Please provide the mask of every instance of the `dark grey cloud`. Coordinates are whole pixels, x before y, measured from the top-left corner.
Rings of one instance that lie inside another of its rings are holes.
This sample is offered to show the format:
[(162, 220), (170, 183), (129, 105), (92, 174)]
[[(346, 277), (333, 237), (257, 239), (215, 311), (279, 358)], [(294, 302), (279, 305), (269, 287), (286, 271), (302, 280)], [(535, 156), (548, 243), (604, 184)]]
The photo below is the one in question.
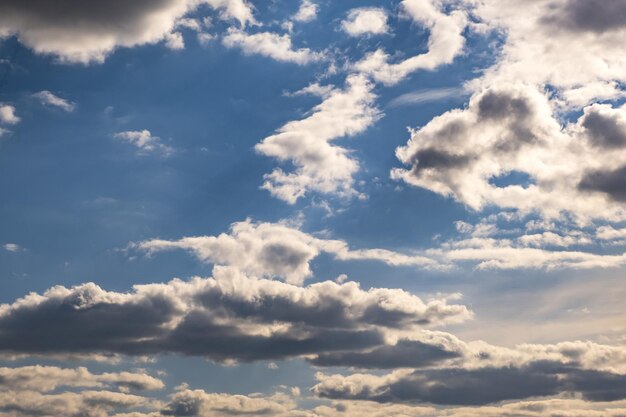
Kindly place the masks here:
[(341, 380), (331, 378), (324, 380), (313, 388), (313, 392), (322, 398), (352, 400), (367, 400), (385, 403), (430, 403), (442, 405), (466, 405), (477, 406), (509, 400), (518, 400), (535, 397), (580, 393), (584, 399), (591, 401), (612, 401), (626, 398), (626, 375), (594, 370), (585, 370), (555, 362), (539, 361), (520, 367), (492, 367), (473, 369), (433, 369), (419, 370), (404, 376), (391, 377), (381, 383), (375, 377), (371, 379), (363, 375), (354, 375)]
[(413, 159), (414, 167), (414, 173), (418, 175), (422, 171), (426, 169), (443, 169), (448, 170), (467, 166), (474, 158), (470, 155), (454, 154), (441, 150), (433, 148), (421, 149), (415, 154)]
[(573, 32), (591, 32), (601, 34), (608, 31), (622, 29), (626, 28), (626, 0), (569, 0), (560, 5), (554, 6), (552, 13), (543, 19), (544, 23), (550, 25), (557, 25)]
[(478, 110), (477, 114), (480, 119), (487, 120), (501, 120), (510, 117), (518, 119), (524, 119), (528, 117), (532, 114), (532, 108), (528, 102), (524, 97), (513, 96), (510, 92), (504, 91), (487, 91), (480, 99), (477, 104)]
[(613, 170), (601, 170), (586, 172), (578, 185), (579, 190), (605, 193), (609, 197), (615, 201), (622, 202), (626, 202), (626, 165)]
[(460, 357), (460, 353), (455, 351), (448, 350), (441, 346), (412, 340), (400, 340), (396, 345), (388, 346), (382, 346), (367, 352), (342, 352), (323, 354), (309, 361), (314, 365), (319, 366), (343, 366), (369, 369), (419, 368), (432, 365), (445, 360)]
[(248, 361), (285, 358), (349, 350), (360, 351), (384, 345), (384, 331), (399, 329), (406, 330), (426, 325), (434, 325), (471, 317), (471, 313), (462, 305), (447, 305), (442, 299), (424, 304), (419, 298), (400, 290), (374, 289), (363, 292), (354, 281), (340, 285), (333, 282), (324, 282), (305, 287), (298, 287), (280, 282), (249, 278), (228, 269), (221, 278), (197, 279), (189, 282), (175, 281), (165, 284), (138, 286), (130, 293), (106, 292), (94, 284), (86, 284), (70, 289), (55, 287), (41, 296), (29, 296), (12, 304), (0, 307), (0, 352), (23, 354), (113, 354), (142, 355), (169, 353), (207, 357), (217, 361), (233, 360)]
[(619, 121), (621, 120), (616, 114), (610, 115), (604, 114), (593, 107), (582, 119), (581, 125), (587, 130), (590, 143), (595, 146), (609, 148), (619, 148), (626, 145), (626, 126)]

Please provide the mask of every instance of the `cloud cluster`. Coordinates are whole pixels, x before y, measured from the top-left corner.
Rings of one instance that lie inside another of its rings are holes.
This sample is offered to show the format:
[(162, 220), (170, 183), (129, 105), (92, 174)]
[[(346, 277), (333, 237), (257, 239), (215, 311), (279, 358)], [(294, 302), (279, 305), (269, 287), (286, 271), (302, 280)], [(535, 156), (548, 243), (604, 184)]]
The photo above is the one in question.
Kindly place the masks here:
[(16, 35), (21, 42), (38, 53), (52, 55), (64, 62), (85, 64), (95, 62), (103, 62), (107, 55), (119, 47), (131, 47), (171, 40), (172, 36), (180, 38), (180, 34), (172, 34), (178, 19), (202, 5), (206, 5), (220, 10), (222, 18), (235, 19), (242, 25), (254, 22), (251, 6), (244, 0), (140, 0), (131, 2), (117, 0), (104, 3), (99, 1), (77, 1), (66, 0), (52, 4), (44, 0), (35, 0), (23, 1), (3, 1), (0, 7), (0, 37)]
[(402, 290), (379, 288), (363, 290), (354, 282), (339, 284), (329, 281), (301, 287), (275, 281), (251, 278), (229, 268), (215, 267), (213, 278), (185, 281), (175, 280), (163, 284), (135, 285), (130, 293), (108, 292), (91, 283), (70, 288), (54, 287), (42, 294), (31, 294), (10, 304), (0, 305), (0, 351), (11, 354), (111, 354), (144, 355), (172, 353), (207, 357), (217, 361), (246, 361), (279, 359), (344, 350), (359, 350), (383, 344), (385, 338), (396, 333), (471, 319), (471, 313), (464, 305), (450, 304), (443, 298), (426, 301)]
[(356, 373), (347, 376), (318, 374), (319, 383), (312, 389), (315, 394), (325, 398), (374, 401), (384, 403), (428, 403), (444, 405), (484, 405), (504, 401), (572, 394), (580, 394), (587, 401), (613, 401), (626, 399), (626, 350), (621, 346), (601, 345), (589, 342), (567, 342), (551, 345), (521, 345), (514, 348), (497, 347), (480, 341), (465, 343), (450, 334), (438, 332), (426, 332), (420, 341), (399, 340), (395, 345), (387, 346), (386, 360), (381, 363), (379, 350), (373, 350), (356, 358), (356, 368), (409, 368), (420, 356), (428, 359), (413, 369), (398, 370), (385, 375)]
[[(626, 32), (621, 1), (535, 0), (531, 6), (514, 1), (466, 1), (472, 15), (489, 30), (500, 31), (505, 38), (498, 61), (481, 76), (468, 84), (474, 92), (467, 108), (449, 111), (412, 132), (408, 145), (397, 149), (397, 156), (409, 169), (394, 169), (392, 177), (455, 199), (475, 210), (481, 210), (489, 206), (518, 210), (524, 214), (534, 210), (549, 219), (571, 214), (578, 223), (596, 219), (616, 221), (625, 219), (623, 204), (626, 194), (622, 178), (625, 171), (626, 108), (615, 104), (598, 102), (624, 97), (623, 83), (626, 79), (626, 61), (619, 40)], [(578, 120), (569, 119), (578, 112)]]
[(532, 87), (510, 84), (506, 86), (492, 87), (474, 95), (466, 109), (453, 110), (435, 118), (423, 127), (413, 131), (408, 145), (397, 149), (397, 157), (410, 168), (393, 170), (392, 177), (446, 196), (451, 196), (475, 210), (480, 210), (490, 205), (519, 210), (522, 214), (536, 211), (548, 218), (557, 218), (568, 212), (579, 220), (596, 219), (620, 220), (626, 218), (623, 206), (624, 185), (619, 174), (626, 164), (626, 107), (614, 107), (608, 104), (595, 104), (585, 107), (579, 119), (562, 127), (553, 116), (553, 107), (547, 94)]
[[(617, 230), (607, 226), (599, 229), (596, 236), (581, 230), (565, 230), (543, 231), (529, 230), (521, 231), (516, 227), (501, 229), (487, 219), (476, 225), (460, 222), (456, 222), (460, 237), (445, 241), (434, 247), (415, 253), (403, 253), (381, 248), (353, 249), (344, 240), (323, 238), (302, 232), (296, 226), (285, 223), (255, 223), (249, 220), (232, 224), (229, 232), (214, 236), (185, 237), (177, 240), (153, 239), (130, 244), (128, 248), (151, 255), (163, 251), (180, 249), (189, 251), (201, 261), (218, 265), (237, 268), (245, 273), (260, 277), (279, 278), (295, 285), (302, 285), (303, 281), (312, 276), (310, 263), (323, 252), (341, 261), (378, 261), (394, 267), (410, 266), (434, 270), (449, 271), (454, 269), (454, 265), (473, 264), (478, 269), (573, 269), (616, 268), (626, 263), (626, 253), (605, 254), (592, 251), (588, 246), (607, 242), (617, 247), (625, 244), (626, 232), (622, 229)], [(527, 227), (533, 227), (530, 221)]]
[(95, 374), (84, 368), (62, 368), (50, 366), (27, 366), (15, 368), (0, 368), (0, 417), (55, 417), (60, 415), (72, 417), (104, 417), (112, 415), (119, 411), (142, 410), (155, 407), (156, 402), (143, 396), (129, 393), (129, 391), (154, 391), (164, 388), (163, 382), (147, 374), (139, 372), (128, 372)]

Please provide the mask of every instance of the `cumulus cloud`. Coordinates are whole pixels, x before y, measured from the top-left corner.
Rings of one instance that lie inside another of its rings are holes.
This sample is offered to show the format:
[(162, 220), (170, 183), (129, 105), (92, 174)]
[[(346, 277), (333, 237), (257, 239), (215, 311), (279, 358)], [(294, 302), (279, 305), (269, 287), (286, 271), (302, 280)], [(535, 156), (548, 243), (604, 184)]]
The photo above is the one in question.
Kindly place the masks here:
[(355, 69), (370, 76), (377, 81), (390, 86), (401, 81), (410, 74), (418, 70), (432, 70), (442, 65), (451, 63), (455, 57), (462, 52), (465, 42), (463, 32), (467, 24), (467, 14), (464, 10), (456, 9), (446, 12), (447, 6), (453, 6), (460, 3), (448, 1), (443, 2), (431, 0), (403, 0), (400, 5), (407, 15), (416, 23), (430, 30), (427, 52), (406, 59), (398, 63), (390, 63), (390, 57), (384, 50), (379, 49), (371, 53), (354, 65)]
[(304, 23), (313, 21), (317, 16), (318, 9), (318, 5), (310, 0), (302, 0), (299, 8), (295, 15), (293, 16), (293, 20), (298, 22), (302, 22)]
[[(582, 221), (595, 218), (618, 220), (625, 217), (622, 195), (624, 187), (619, 175), (620, 171), (626, 164), (626, 152), (622, 142), (626, 116), (626, 107), (613, 107), (607, 104), (594, 104), (585, 108), (579, 119), (562, 127), (553, 116), (553, 109), (547, 95), (533, 87), (509, 84), (505, 87), (493, 87), (472, 96), (468, 108), (450, 111), (434, 119), (418, 130), (413, 130), (408, 145), (397, 149), (397, 157), (410, 168), (393, 170), (392, 177), (446, 196), (451, 196), (475, 210), (480, 210), (490, 205), (518, 210), (523, 213), (536, 211), (548, 218), (556, 218), (567, 212)], [(497, 179), (513, 174), (528, 176), (528, 184), (515, 183), (498, 185)]]
[(351, 36), (355, 37), (370, 34), (383, 34), (389, 31), (387, 24), (387, 14), (385, 10), (381, 8), (357, 8), (349, 11), (346, 19), (341, 22), (341, 26), (344, 31)]
[(459, 322), (471, 318), (471, 313), (464, 305), (450, 304), (442, 298), (423, 301), (418, 297), (402, 290), (379, 288), (364, 290), (355, 282), (337, 283), (328, 281), (301, 287), (275, 281), (251, 278), (229, 268), (215, 267), (213, 278), (184, 281), (176, 280), (162, 284), (135, 285), (130, 293), (108, 292), (91, 283), (70, 288), (54, 287), (40, 295), (34, 293), (12, 303), (0, 306), (0, 351), (11, 354), (67, 354), (71, 353), (145, 355), (172, 353), (206, 357), (216, 361), (246, 361), (279, 359), (347, 350), (362, 350), (384, 344), (384, 340), (395, 333)]
[(5, 104), (0, 103), (0, 122), (7, 124), (17, 124), (21, 120), (15, 113), (15, 107), (11, 105)]
[(309, 191), (348, 197), (357, 194), (354, 188), (354, 175), (360, 166), (347, 149), (333, 144), (334, 140), (359, 134), (373, 124), (381, 116), (374, 103), (376, 97), (373, 91), (373, 86), (363, 75), (352, 75), (347, 78), (345, 89), (334, 89), (324, 98), (323, 102), (313, 108), (309, 116), (301, 120), (288, 122), (279, 129), (277, 133), (262, 140), (254, 149), (261, 154), (292, 163), (294, 167), (294, 172), (288, 173), (279, 168), (266, 175), (263, 187), (276, 197), (293, 204)]
[(0, 36), (9, 36), (14, 35), (25, 45), (38, 53), (56, 56), (61, 62), (80, 63), (103, 62), (107, 55), (119, 47), (131, 47), (146, 44), (151, 44), (166, 40), (172, 45), (170, 35), (181, 17), (205, 4), (218, 9), (223, 18), (236, 19), (242, 25), (254, 22), (251, 6), (244, 0), (143, 0), (130, 2), (119, 0), (105, 3), (98, 1), (84, 1), (78, 2), (66, 0), (52, 5), (44, 0), (26, 1), (4, 1), (0, 6)]
[(250, 220), (232, 224), (229, 234), (223, 233), (217, 236), (209, 236), (187, 237), (173, 241), (157, 239), (144, 241), (136, 244), (131, 244), (131, 247), (150, 254), (165, 250), (182, 249), (190, 251), (203, 261), (225, 266), (235, 267), (247, 273), (262, 277), (280, 277), (293, 284), (301, 285), (304, 280), (312, 275), (309, 263), (323, 252), (331, 254), (338, 260), (376, 260), (392, 265), (437, 267), (437, 262), (421, 255), (409, 255), (382, 249), (364, 249), (356, 250), (350, 249), (346, 242), (339, 240), (321, 239), (305, 233), (294, 227), (279, 223), (254, 223)]
[(139, 131), (128, 131), (116, 133), (114, 137), (119, 140), (130, 144), (137, 149), (138, 154), (143, 155), (151, 153), (160, 153), (167, 156), (173, 153), (174, 149), (166, 145), (162, 144), (160, 138), (152, 135), (150, 131), (146, 129)]
[(67, 112), (72, 112), (75, 110), (76, 104), (70, 101), (57, 96), (49, 91), (44, 90), (34, 94), (33, 97), (37, 98), (42, 104), (50, 106), (57, 107)]
[(240, 48), (245, 54), (252, 55), (261, 55), (278, 61), (294, 63), (299, 65), (303, 65), (324, 59), (324, 54), (319, 52), (314, 52), (307, 48), (294, 49), (290, 35), (286, 34), (281, 35), (276, 33), (266, 32), (262, 32), (251, 34), (239, 29), (234, 28), (230, 28), (222, 40), (223, 44), (229, 48)]

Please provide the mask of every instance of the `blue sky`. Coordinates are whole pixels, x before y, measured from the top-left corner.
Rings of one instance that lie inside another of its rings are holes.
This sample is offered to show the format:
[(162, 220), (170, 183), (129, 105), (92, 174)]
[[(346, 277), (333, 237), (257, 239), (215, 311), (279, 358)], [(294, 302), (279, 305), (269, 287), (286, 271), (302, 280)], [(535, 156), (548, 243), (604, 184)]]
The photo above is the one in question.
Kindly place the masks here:
[(565, 408), (575, 415), (618, 415), (626, 410), (626, 361), (622, 280), (626, 245), (626, 147), (625, 62), (620, 41), (626, 30), (623, 1), (537, 0), (528, 8), (512, 0), (296, 1), (209, 0), (68, 3), (57, 10), (41, 1), (0, 5), (0, 408), (0, 416), (65, 415), (140, 417), (166, 415), (393, 416), (556, 415)]

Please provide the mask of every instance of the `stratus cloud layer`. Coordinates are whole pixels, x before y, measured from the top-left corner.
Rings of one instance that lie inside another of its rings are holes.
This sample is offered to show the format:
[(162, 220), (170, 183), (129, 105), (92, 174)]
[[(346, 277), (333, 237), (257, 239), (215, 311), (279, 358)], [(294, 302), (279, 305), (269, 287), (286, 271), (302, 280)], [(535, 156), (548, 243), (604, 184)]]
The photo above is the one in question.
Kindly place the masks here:
[(21, 42), (38, 53), (50, 54), (65, 62), (79, 63), (102, 62), (115, 48), (151, 44), (170, 39), (178, 19), (203, 4), (219, 9), (223, 17), (235, 19), (243, 25), (254, 21), (251, 6), (244, 0), (163, 0), (159, 1), (145, 0), (132, 1), (118, 0), (105, 2), (97, 1), (74, 1), (66, 0), (52, 4), (45, 0), (17, 1), (3, 1), (0, 5), (0, 37), (16, 35)]

